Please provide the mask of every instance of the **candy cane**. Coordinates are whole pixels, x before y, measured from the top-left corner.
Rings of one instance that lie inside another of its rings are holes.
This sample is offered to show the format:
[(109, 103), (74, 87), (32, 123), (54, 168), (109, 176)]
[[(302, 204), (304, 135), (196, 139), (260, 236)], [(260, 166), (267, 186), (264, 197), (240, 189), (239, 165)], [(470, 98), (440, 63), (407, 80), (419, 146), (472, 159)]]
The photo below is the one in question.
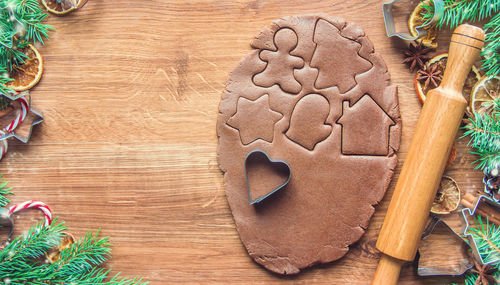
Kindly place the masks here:
[(11, 214), (30, 208), (36, 208), (42, 211), (45, 217), (45, 226), (49, 226), (52, 222), (52, 213), (49, 207), (44, 203), (40, 201), (35, 200), (31, 200), (13, 206), (8, 210)]
[[(8, 150), (8, 143), (6, 138), (2, 138), (4, 139), (0, 139), (0, 160), (4, 157)], [(0, 137), (3, 137), (5, 134), (6, 133), (0, 130)]]
[(14, 101), (19, 101), (21, 105), (21, 107), (20, 111), (17, 116), (5, 129), (7, 133), (11, 133), (13, 131), (22, 123), (26, 116), (29, 112), (29, 104), (27, 100), (26, 100), (24, 96), (23, 96), (19, 98)]

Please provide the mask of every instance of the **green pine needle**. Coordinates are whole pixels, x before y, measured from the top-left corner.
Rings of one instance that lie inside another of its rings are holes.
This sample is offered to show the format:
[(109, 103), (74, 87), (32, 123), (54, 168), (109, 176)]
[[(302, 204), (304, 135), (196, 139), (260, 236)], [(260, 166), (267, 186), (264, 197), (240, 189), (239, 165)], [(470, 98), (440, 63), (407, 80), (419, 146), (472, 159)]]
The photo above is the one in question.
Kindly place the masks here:
[(33, 226), (22, 236), (18, 237), (8, 244), (0, 252), (0, 280), (6, 278), (12, 279), (21, 278), (22, 280), (22, 274), (30, 273), (34, 266), (33, 260), (35, 260), (43, 256), (47, 251), (55, 246), (60, 242), (61, 236), (61, 232), (66, 229), (63, 223), (58, 224), (56, 220), (51, 227), (45, 227), (43, 221)]
[[(483, 259), (484, 263), (489, 263), (496, 271), (492, 274), (495, 278), (500, 279), (500, 227), (496, 226), (496, 225), (489, 222), (488, 217), (485, 224), (480, 216), (478, 216), (473, 218), (477, 227), (475, 228), (470, 227), (469, 232), (474, 238), (476, 242), (480, 255)], [(469, 270), (465, 276), (465, 285), (475, 285), (478, 277), (478, 274), (470, 271)]]
[(478, 155), (479, 159), (474, 162), (478, 165), (475, 167), (484, 170), (485, 168), (492, 169), (497, 169), (500, 165), (500, 99), (495, 99), (492, 104), (494, 104), (492, 114), (479, 113), (475, 113), (473, 118), (469, 119), (471, 123), (464, 127), (465, 131), (463, 137), (470, 136), (469, 145), (475, 149), (475, 151), (471, 151), (471, 153)]
[(500, 228), (489, 222), (488, 217), (485, 224), (480, 215), (474, 218), (477, 228), (470, 227), (468, 232), (472, 235), (476, 242), (479, 253), (483, 260), (485, 264), (489, 264), (491, 262), (490, 266), (500, 266)]
[(95, 234), (89, 232), (80, 239), (59, 253), (59, 259), (53, 263), (44, 263), (44, 254), (58, 245), (62, 237), (62, 233), (66, 228), (63, 223), (59, 223), (55, 220), (51, 226), (47, 227), (42, 223), (35, 224), (24, 236), (17, 238), (0, 251), (0, 282), (7, 280), (9, 284), (82, 284), (125, 285), (148, 284), (139, 279), (133, 279), (121, 278), (118, 274), (112, 277), (108, 276), (110, 271), (101, 267), (110, 257), (110, 246), (108, 237), (98, 238), (99, 231)]
[[(500, 47), (500, 0), (444, 0), (444, 14), (436, 23), (438, 30), (446, 26), (452, 29), (461, 24), (467, 22), (475, 22), (490, 19), (490, 21), (483, 26), (486, 34), (486, 43), (481, 54), (483, 58), (481, 69), (485, 70), (487, 76), (492, 76), (500, 74), (500, 57), (499, 53)], [(434, 14), (434, 8), (430, 1), (429, 3), (423, 4), (424, 8), (422, 14), (423, 19), (431, 20)]]
[(12, 71), (13, 65), (22, 65), (26, 56), (21, 50), (29, 44), (36, 43), (40, 43), (44, 44), (44, 40), (48, 38), (50, 30), (54, 30), (52, 26), (42, 23), (48, 15), (40, 8), (37, 0), (0, 0), (0, 67), (8, 71)]
[(9, 191), (12, 190), (12, 187), (8, 187), (8, 182), (3, 180), (2, 176), (0, 174), (0, 207), (5, 207), (10, 201), (9, 199), (4, 196), (9, 195), (13, 194), (13, 193)]

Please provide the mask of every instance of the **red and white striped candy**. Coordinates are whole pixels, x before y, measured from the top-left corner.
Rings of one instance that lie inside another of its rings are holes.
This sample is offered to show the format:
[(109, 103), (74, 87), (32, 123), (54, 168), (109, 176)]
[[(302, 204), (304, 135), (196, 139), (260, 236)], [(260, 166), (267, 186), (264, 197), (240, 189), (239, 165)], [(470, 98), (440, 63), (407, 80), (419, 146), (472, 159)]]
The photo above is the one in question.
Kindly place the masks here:
[(26, 201), (22, 203), (12, 206), (9, 210), (10, 213), (13, 214), (28, 208), (36, 208), (43, 212), (43, 213), (45, 217), (45, 226), (49, 226), (52, 222), (52, 213), (48, 205), (40, 201), (34, 200), (29, 200), (31, 201)]
[[(2, 139), (0, 139), (0, 160), (4, 157), (8, 150), (8, 143), (6, 138)], [(3, 137), (5, 134), (6, 133), (0, 130), (0, 137)]]
[(10, 133), (14, 131), (24, 120), (29, 112), (29, 103), (25, 96), (23, 96), (19, 98), (14, 101), (19, 101), (21, 107), (16, 117), (10, 124), (5, 127), (5, 131), (0, 130), (0, 135), (3, 139), (0, 139), (0, 160), (4, 157), (7, 152), (8, 148), (8, 142), (6, 138), (5, 139), (5, 135)]
[(23, 96), (19, 98), (14, 101), (19, 101), (21, 105), (21, 108), (18, 114), (14, 120), (5, 128), (6, 132), (9, 133), (13, 132), (24, 120), (26, 116), (29, 112), (29, 103), (25, 98), (25, 96)]

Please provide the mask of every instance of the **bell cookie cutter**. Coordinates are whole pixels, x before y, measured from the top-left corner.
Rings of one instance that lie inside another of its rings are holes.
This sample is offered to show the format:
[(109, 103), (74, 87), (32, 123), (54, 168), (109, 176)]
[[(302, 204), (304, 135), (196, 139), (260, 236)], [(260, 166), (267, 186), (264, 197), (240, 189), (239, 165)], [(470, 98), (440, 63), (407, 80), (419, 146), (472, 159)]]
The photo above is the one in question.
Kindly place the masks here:
[[(282, 160), (274, 160), (270, 158), (268, 154), (264, 150), (257, 149), (248, 153), (246, 157), (244, 162), (245, 174), (246, 184), (250, 206), (251, 205), (257, 204), (275, 193), (286, 186), (289, 182), (291, 178), (291, 167), (286, 161)], [(258, 197), (256, 199), (252, 199), (251, 191), (249, 183), (247, 164), (248, 160), (259, 155), (264, 155), (271, 164), (276, 164), (285, 166), (287, 170), (288, 176), (285, 182), (266, 194)]]
[(463, 209), (460, 216), (463, 222), (462, 233), (469, 241), (470, 246), (472, 249), (473, 256), (484, 265), (495, 263), (500, 261), (500, 254), (498, 254), (498, 257), (487, 262), (483, 258), (480, 253), (476, 241), (471, 233), (469, 233), (469, 228), (470, 224), (468, 218), (473, 216), (481, 203), (481, 202), (485, 203), (494, 208), (500, 211), (500, 204), (496, 202), (488, 196), (481, 195), (477, 200), (473, 209), (467, 208)]
[(430, 0), (433, 4), (434, 10), (434, 14), (432, 18), (421, 25), (415, 27), (416, 37), (407, 32), (397, 32), (394, 21), (393, 8), (393, 4), (402, 1), (400, 0), (394, 0), (383, 4), (383, 13), (386, 31), (386, 35), (389, 37), (395, 36), (407, 41), (415, 40), (426, 34), (425, 28), (435, 22), (443, 16), (444, 12), (444, 2), (441, 0)]

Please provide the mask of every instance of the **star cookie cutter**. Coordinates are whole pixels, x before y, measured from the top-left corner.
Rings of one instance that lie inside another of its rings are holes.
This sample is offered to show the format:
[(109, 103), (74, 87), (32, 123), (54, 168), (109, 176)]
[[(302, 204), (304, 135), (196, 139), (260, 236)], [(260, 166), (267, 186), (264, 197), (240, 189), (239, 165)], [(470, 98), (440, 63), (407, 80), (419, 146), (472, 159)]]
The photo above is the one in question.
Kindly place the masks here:
[(412, 36), (409, 32), (397, 32), (394, 21), (393, 8), (393, 4), (402, 1), (400, 0), (394, 0), (383, 4), (383, 13), (386, 31), (386, 35), (389, 37), (395, 36), (407, 41), (415, 40), (426, 34), (424, 28), (430, 25), (435, 22), (443, 16), (444, 12), (444, 2), (441, 0), (430, 0), (433, 4), (434, 10), (434, 14), (432, 18), (421, 25), (414, 27), (417, 34), (416, 36)]
[(481, 203), (482, 202), (500, 211), (500, 204), (496, 202), (488, 196), (481, 195), (477, 200), (476, 204), (475, 204), (473, 209), (467, 208), (463, 209), (460, 216), (463, 222), (462, 233), (469, 241), (471, 249), (472, 247), (472, 252), (475, 258), (481, 262), (481, 264), (486, 265), (498, 262), (500, 261), (500, 254), (495, 258), (487, 262), (483, 258), (480, 253), (476, 241), (471, 233), (469, 233), (469, 228), (470, 224), (468, 218), (473, 216)]
[(6, 241), (9, 241), (14, 231), (14, 223), (12, 219), (11, 214), (9, 210), (5, 208), (0, 208), (0, 227), (7, 227), (9, 228), (9, 232)]
[[(257, 149), (248, 153), (245, 159), (244, 166), (245, 170), (245, 174), (246, 184), (248, 195), (250, 205), (258, 204), (281, 189), (285, 187), (289, 182), (291, 178), (291, 167), (286, 161), (282, 160), (275, 160), (271, 159), (269, 155), (265, 151)], [(287, 177), (286, 181), (266, 194), (260, 196), (255, 199), (252, 199), (251, 191), (249, 181), (247, 164), (249, 159), (253, 158), (253, 156), (264, 155), (266, 159), (270, 162), (271, 165), (278, 165), (285, 166), (287, 171)]]
[[(44, 119), (41, 113), (31, 108), (31, 97), (29, 91), (24, 91), (19, 93), (5, 94), (1, 94), (10, 100), (14, 101), (18, 100), (27, 96), (28, 108), (26, 116), (32, 114), (31, 118), (26, 118), (26, 122), (21, 122), (24, 124), (30, 124), (29, 129), (26, 135), (18, 131), (18, 128), (14, 128), (14, 130), (6, 132), (0, 135), (0, 140), (4, 140), (13, 137), (24, 143), (28, 142), (32, 134), (33, 126), (37, 125), (43, 122)], [(31, 119), (31, 122), (28, 121)]]

